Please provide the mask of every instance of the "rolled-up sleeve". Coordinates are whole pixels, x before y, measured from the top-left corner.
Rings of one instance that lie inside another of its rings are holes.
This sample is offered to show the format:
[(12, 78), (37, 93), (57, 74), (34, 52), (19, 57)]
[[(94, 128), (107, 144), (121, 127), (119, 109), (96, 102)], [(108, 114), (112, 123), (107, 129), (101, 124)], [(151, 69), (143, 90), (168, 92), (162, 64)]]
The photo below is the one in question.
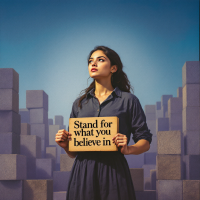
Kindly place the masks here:
[(131, 108), (129, 109), (131, 118), (131, 131), (133, 135), (132, 139), (133, 139), (136, 144), (140, 139), (144, 139), (148, 141), (151, 145), (152, 138), (152, 134), (148, 128), (146, 121), (146, 117), (143, 110), (139, 100), (135, 95), (135, 97), (132, 101), (130, 105), (131, 105)]

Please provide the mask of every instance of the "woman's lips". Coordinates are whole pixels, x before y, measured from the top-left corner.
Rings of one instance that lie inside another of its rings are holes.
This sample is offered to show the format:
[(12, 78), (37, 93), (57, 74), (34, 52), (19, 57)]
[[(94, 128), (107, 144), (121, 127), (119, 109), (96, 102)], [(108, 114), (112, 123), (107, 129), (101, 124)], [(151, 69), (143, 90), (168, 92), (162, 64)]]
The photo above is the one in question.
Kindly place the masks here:
[(94, 69), (91, 69), (92, 72), (98, 71), (99, 70), (92, 68)]

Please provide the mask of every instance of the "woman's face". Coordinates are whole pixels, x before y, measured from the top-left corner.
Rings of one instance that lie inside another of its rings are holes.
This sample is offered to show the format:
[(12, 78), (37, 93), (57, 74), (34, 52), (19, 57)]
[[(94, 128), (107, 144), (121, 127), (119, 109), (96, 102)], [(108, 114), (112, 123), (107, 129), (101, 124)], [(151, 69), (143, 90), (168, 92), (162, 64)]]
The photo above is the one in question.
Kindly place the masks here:
[(94, 52), (93, 53), (89, 59), (88, 66), (89, 74), (91, 78), (99, 79), (100, 78), (110, 77), (111, 76), (111, 72), (115, 72), (116, 71), (112, 69), (116, 66), (112, 66), (111, 68), (111, 63), (109, 59), (101, 50), (98, 50)]

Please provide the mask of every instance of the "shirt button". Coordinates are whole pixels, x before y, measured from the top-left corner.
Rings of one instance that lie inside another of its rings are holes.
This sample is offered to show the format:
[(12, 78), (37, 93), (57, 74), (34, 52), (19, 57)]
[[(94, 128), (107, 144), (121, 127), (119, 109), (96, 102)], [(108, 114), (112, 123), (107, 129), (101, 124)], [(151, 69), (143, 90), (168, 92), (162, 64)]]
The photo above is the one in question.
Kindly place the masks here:
[(99, 111), (99, 110), (100, 109), (96, 110)]

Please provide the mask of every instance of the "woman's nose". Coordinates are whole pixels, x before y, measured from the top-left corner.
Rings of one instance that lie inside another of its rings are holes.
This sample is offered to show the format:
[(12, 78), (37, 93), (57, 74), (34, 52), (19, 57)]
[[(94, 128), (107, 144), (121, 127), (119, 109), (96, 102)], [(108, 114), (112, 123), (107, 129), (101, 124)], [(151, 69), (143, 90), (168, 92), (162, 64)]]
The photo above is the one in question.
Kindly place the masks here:
[(96, 61), (93, 61), (92, 66), (96, 66)]

